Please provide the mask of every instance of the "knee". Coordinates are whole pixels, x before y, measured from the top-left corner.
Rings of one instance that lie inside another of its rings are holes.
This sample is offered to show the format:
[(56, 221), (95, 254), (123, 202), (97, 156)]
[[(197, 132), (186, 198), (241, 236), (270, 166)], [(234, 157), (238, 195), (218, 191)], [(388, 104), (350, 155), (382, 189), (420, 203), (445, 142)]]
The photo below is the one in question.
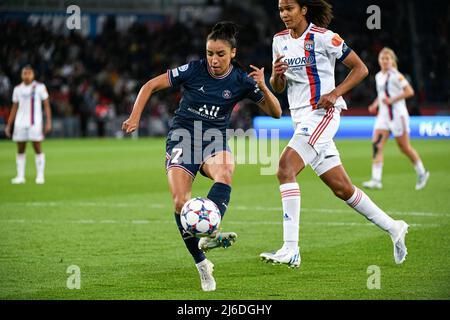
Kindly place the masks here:
[(181, 211), (184, 205), (189, 199), (186, 195), (174, 195), (173, 198), (174, 208), (176, 213), (181, 213)]
[(277, 172), (277, 177), (280, 183), (286, 183), (287, 181), (291, 181), (296, 179), (296, 172), (293, 172), (293, 169), (288, 165), (287, 161), (280, 160), (279, 165)]
[(341, 182), (337, 184), (333, 191), (336, 197), (337, 197), (342, 200), (346, 201), (352, 197), (354, 192), (354, 188), (352, 184), (348, 182)]
[(225, 183), (223, 184), (231, 185), (234, 171), (234, 165), (226, 165), (215, 175), (213, 180), (216, 182)]
[(376, 158), (378, 155), (379, 154), (383, 151), (383, 145), (379, 142), (373, 142), (373, 146), (372, 144), (373, 150), (373, 158)]

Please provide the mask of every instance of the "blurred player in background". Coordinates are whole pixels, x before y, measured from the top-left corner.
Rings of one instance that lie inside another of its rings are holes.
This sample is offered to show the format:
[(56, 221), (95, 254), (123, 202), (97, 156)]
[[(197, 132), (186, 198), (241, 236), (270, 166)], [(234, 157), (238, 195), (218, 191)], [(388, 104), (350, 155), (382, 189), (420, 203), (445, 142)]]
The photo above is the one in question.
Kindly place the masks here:
[[(331, 5), (323, 0), (279, 0), (279, 14), (288, 29), (275, 35), (273, 42), (273, 67), (271, 85), (276, 92), (283, 92), (287, 86), (291, 115), (295, 125), (295, 133), (281, 156), (277, 175), (279, 180), (283, 211), (283, 224), (284, 244), (278, 251), (262, 253), (261, 258), (272, 262), (286, 264), (291, 267), (299, 267), (301, 261), (298, 243), (300, 212), (300, 188), (295, 177), (309, 164), (316, 173), (335, 195), (347, 203), (351, 207), (390, 235), (394, 245), (394, 261), (399, 264), (405, 260), (407, 252), (404, 239), (409, 226), (403, 221), (395, 221), (383, 211), (365, 194), (352, 183), (343, 166), (333, 139), (339, 127), (341, 110), (348, 109), (342, 96), (362, 81), (368, 74), (367, 68), (355, 52), (350, 49), (339, 35), (326, 29), (333, 17)], [(336, 60), (342, 63), (351, 70), (346, 79), (336, 87), (334, 74)]]
[[(21, 184), (25, 183), (26, 152), (26, 144), (29, 140), (33, 143), (33, 147), (35, 151), (35, 160), (37, 173), (35, 182), (38, 184), (44, 184), (45, 180), (44, 174), (45, 164), (45, 155), (42, 151), (41, 144), (45, 135), (51, 131), (51, 111), (49, 101), (49, 96), (45, 85), (34, 80), (35, 75), (32, 67), (28, 65), (22, 68), (21, 74), (22, 82), (13, 89), (13, 103), (10, 115), (5, 130), (6, 137), (11, 137), (11, 128), (14, 123), (14, 131), (12, 136), (13, 141), (17, 142), (18, 151), (16, 156), (17, 176), (11, 180), (12, 184)], [(44, 107), (46, 121), (44, 125), (42, 109), (42, 103)]]
[[(251, 66), (254, 71), (247, 75), (235, 61), (237, 42), (237, 28), (235, 24), (228, 22), (217, 23), (207, 38), (206, 59), (198, 60), (174, 69), (147, 82), (140, 91), (129, 119), (123, 123), (123, 129), (127, 134), (137, 130), (142, 112), (151, 95), (169, 87), (182, 85), (184, 89), (183, 96), (173, 119), (173, 123), (168, 134), (166, 146), (166, 170), (175, 210), (175, 220), (187, 248), (194, 259), (201, 278), (201, 286), (204, 291), (213, 291), (217, 287), (213, 274), (213, 264), (205, 257), (204, 252), (210, 249), (230, 246), (236, 239), (236, 234), (232, 232), (218, 232), (211, 238), (205, 237), (200, 240), (183, 229), (180, 219), (180, 215), (183, 205), (191, 198), (192, 184), (198, 172), (215, 181), (207, 196), (211, 200), (217, 205), (223, 218), (230, 200), (232, 178), (234, 170), (234, 160), (227, 143), (226, 130), (229, 126), (231, 112), (236, 103), (246, 98), (250, 98), (267, 114), (277, 118), (281, 117), (281, 108), (277, 99), (266, 86), (264, 78), (264, 70)], [(214, 140), (205, 139), (204, 134), (211, 129), (215, 130)], [(201, 130), (196, 125), (201, 125)], [(200, 134), (200, 139), (195, 138)]]
[(409, 116), (405, 100), (414, 96), (414, 90), (402, 74), (398, 71), (397, 62), (397, 57), (394, 51), (389, 48), (383, 48), (379, 54), (379, 63), (381, 71), (376, 74), (376, 87), (378, 95), (374, 102), (369, 106), (369, 110), (373, 115), (378, 113), (374, 127), (373, 142), (373, 153), (372, 176), (371, 180), (364, 182), (363, 187), (370, 189), (382, 189), (383, 152), (384, 146), (389, 138), (390, 132), (394, 136), (398, 146), (402, 152), (409, 158), (414, 165), (417, 175), (417, 181), (415, 189), (420, 190), (424, 188), (429, 177), (429, 173), (425, 168), (416, 150), (411, 146), (409, 136), (410, 131), (409, 124)]

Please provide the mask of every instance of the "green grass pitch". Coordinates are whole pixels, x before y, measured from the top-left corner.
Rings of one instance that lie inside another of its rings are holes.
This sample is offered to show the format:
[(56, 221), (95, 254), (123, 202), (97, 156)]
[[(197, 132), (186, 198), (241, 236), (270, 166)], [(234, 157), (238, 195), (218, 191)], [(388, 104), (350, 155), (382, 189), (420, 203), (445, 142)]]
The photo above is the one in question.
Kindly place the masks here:
[[(237, 244), (229, 249), (219, 249), (208, 254), (208, 258), (214, 262), (217, 292), (202, 293), (197, 271), (177, 231), (163, 164), (165, 152), (163, 139), (118, 140), (46, 140), (43, 147), (47, 157), (46, 185), (34, 184), (35, 166), (31, 145), (27, 151), (27, 181), (26, 185), (12, 186), (9, 181), (15, 174), (15, 145), (9, 141), (0, 141), (0, 299), (303, 299), (450, 299), (450, 141), (413, 141), (431, 174), (429, 184), (421, 193), (414, 190), (415, 172), (406, 158), (400, 154), (394, 142), (390, 141), (386, 149), (383, 191), (367, 191), (376, 203), (397, 219), (404, 219), (411, 225), (407, 240), (409, 254), (405, 263), (399, 266), (394, 263), (391, 238), (336, 198), (308, 167), (299, 177), (302, 193), (300, 239), (302, 262), (300, 269), (292, 270), (284, 266), (267, 264), (259, 260), (259, 252), (280, 248), (282, 241), (282, 220), (280, 196), (275, 176), (261, 176), (259, 165), (238, 165), (235, 173), (231, 203), (222, 225), (222, 229), (236, 231), (239, 236)], [(337, 140), (345, 167), (357, 186), (370, 176), (371, 145), (369, 141)], [(81, 274), (81, 288), (70, 290), (66, 285), (68, 277), (67, 268), (72, 265), (79, 266)], [(367, 289), (368, 266), (377, 265), (381, 272), (381, 289)], [(211, 181), (199, 176), (194, 185), (193, 196), (205, 196), (211, 185)]]

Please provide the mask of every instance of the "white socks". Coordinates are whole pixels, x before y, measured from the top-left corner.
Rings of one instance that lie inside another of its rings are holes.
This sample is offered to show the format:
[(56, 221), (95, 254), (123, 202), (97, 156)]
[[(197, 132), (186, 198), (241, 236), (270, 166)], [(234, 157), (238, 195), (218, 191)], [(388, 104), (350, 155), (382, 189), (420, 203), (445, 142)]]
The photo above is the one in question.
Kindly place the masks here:
[(36, 154), (35, 157), (36, 169), (38, 179), (39, 178), (44, 178), (45, 160), (45, 154), (43, 153), (39, 154)]
[(300, 189), (298, 183), (288, 183), (286, 184), (280, 185), (280, 191), (282, 199), (283, 213), (283, 237), (284, 243), (283, 248), (290, 250), (297, 250), (298, 246), (299, 233), (300, 203)]
[(419, 160), (415, 163), (414, 167), (416, 171), (417, 175), (421, 175), (425, 174), (425, 169), (423, 164), (421, 160)]
[[(17, 174), (17, 178), (24, 179), (25, 179), (25, 175), (26, 157), (25, 153), (21, 154), (16, 154), (16, 162)], [(35, 156), (35, 160), (37, 177), (40, 178), (44, 179), (45, 159), (45, 155), (46, 154), (42, 153), (40, 154), (36, 154)]]
[(395, 221), (377, 206), (366, 194), (356, 187), (353, 195), (350, 199), (346, 201), (347, 204), (365, 217), (380, 228), (392, 234), (395, 230)]
[(21, 154), (17, 153), (19, 154), (16, 154), (16, 162), (17, 174), (17, 178), (22, 179), (26, 178), (25, 177), (25, 172), (26, 158), (25, 153)]
[(372, 180), (374, 180), (380, 182), (381, 182), (382, 178), (383, 163), (382, 162), (380, 163), (373, 163), (372, 166)]
[[(381, 182), (382, 178), (383, 163), (373, 163), (372, 166), (372, 180), (373, 180)], [(414, 165), (415, 170), (417, 174), (417, 175), (421, 175), (425, 174), (426, 171), (423, 164), (421, 160), (418, 160)]]

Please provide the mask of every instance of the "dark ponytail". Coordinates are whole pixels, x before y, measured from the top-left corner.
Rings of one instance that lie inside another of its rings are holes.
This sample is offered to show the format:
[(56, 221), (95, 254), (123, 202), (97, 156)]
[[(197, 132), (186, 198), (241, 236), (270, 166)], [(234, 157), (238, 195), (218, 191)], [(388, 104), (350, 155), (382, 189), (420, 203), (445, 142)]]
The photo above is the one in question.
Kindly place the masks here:
[(332, 5), (327, 2), (328, 1), (322, 0), (296, 0), (298, 4), (302, 7), (307, 6), (306, 20), (314, 24), (319, 27), (327, 28), (333, 18)]
[(208, 35), (207, 40), (215, 40), (213, 41), (220, 40), (225, 41), (229, 43), (232, 49), (237, 48), (237, 44), (238, 26), (233, 22), (225, 21), (221, 21), (223, 22), (218, 22), (213, 28), (211, 33)]
[[(212, 40), (216, 41), (221, 40), (226, 42), (230, 45), (231, 49), (237, 48), (237, 36), (239, 32), (239, 27), (236, 23), (229, 21), (221, 21), (216, 24), (207, 38), (207, 41)], [(230, 61), (233, 65), (245, 71), (245, 67), (234, 58)]]

